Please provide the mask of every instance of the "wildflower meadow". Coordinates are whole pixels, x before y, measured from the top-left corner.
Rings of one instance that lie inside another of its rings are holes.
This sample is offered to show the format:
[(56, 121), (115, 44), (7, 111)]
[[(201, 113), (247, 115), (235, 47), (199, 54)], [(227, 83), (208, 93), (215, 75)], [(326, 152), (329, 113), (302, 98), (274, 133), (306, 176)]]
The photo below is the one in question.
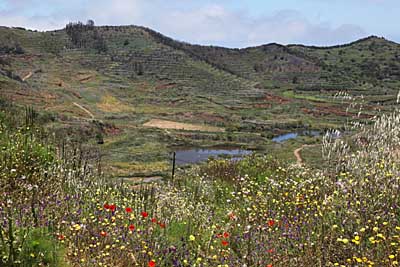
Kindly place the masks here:
[(268, 156), (249, 156), (240, 161), (216, 160), (179, 172), (173, 180), (165, 179), (162, 183), (146, 184), (136, 186), (107, 178), (101, 171), (94, 152), (87, 147), (58, 140), (32, 120), (14, 118), (10, 112), (2, 111), (0, 118), (0, 266), (80, 266), (127, 267), (131, 266), (152, 267), (188, 266), (243, 267), (257, 266), (266, 267), (291, 266), (399, 266), (400, 256), (400, 153), (400, 113), (396, 112), (376, 118), (368, 124), (353, 125), (353, 134), (337, 138), (327, 134), (323, 141), (324, 164), (317, 168), (285, 163)]

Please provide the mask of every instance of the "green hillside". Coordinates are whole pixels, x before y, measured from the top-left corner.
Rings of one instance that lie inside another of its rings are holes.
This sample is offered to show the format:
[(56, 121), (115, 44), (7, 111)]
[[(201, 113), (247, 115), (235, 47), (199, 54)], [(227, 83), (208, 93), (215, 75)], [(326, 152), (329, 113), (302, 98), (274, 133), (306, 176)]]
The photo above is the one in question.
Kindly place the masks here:
[[(325, 48), (272, 44), (243, 49), (232, 49), (192, 45), (175, 41), (149, 29), (135, 26), (107, 26), (97, 27), (80, 24), (69, 24), (66, 29), (48, 32), (37, 32), (16, 28), (0, 27), (0, 87), (1, 97), (19, 104), (32, 106), (49, 117), (46, 127), (55, 129), (58, 134), (80, 142), (87, 142), (98, 145), (111, 172), (120, 176), (133, 177), (145, 175), (165, 174), (169, 167), (169, 152), (179, 147), (239, 146), (264, 152), (276, 151), (275, 155), (294, 162), (293, 150), (303, 144), (316, 142), (320, 137), (305, 137), (281, 144), (270, 141), (272, 137), (283, 133), (307, 130), (323, 130), (339, 127), (350, 118), (366, 119), (374, 115), (376, 110), (391, 110), (396, 101), (399, 82), (399, 45), (380, 38), (372, 37), (342, 46)], [(356, 100), (333, 97), (339, 93), (365, 97), (358, 99), (362, 105), (350, 105)]]

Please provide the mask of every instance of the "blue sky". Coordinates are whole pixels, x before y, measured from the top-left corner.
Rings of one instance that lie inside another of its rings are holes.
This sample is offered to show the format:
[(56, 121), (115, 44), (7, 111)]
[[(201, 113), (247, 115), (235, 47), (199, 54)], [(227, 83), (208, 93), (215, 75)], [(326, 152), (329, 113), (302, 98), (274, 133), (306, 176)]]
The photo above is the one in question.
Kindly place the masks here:
[(400, 0), (261, 0), (219, 0), (215, 1), (205, 0), (200, 1), (196, 0), (0, 0), (0, 26), (20, 26), (32, 29), (43, 30), (57, 29), (61, 28), (70, 21), (93, 19), (97, 25), (128, 25), (132, 24), (147, 26), (176, 39), (193, 43), (218, 45), (232, 47), (242, 47), (274, 42), (286, 44), (291, 43), (298, 43), (318, 45), (331, 45), (349, 42), (370, 35), (383, 36), (393, 41), (400, 42), (400, 29), (399, 25)]

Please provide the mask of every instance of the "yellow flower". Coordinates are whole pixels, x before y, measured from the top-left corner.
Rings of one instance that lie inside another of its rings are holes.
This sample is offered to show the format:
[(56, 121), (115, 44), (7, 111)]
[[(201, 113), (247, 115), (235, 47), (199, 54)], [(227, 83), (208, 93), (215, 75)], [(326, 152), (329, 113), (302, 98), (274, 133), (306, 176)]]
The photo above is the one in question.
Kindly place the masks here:
[(387, 239), (382, 235), (384, 234), (378, 233), (377, 236), (378, 237), (382, 239)]
[(196, 239), (194, 235), (190, 235), (189, 238), (190, 241), (195, 241), (195, 239)]
[(345, 238), (344, 240), (343, 238), (341, 242), (345, 243), (343, 244), (348, 244), (349, 242), (349, 240)]
[(395, 257), (393, 254), (391, 255), (389, 255), (389, 259), (394, 259)]

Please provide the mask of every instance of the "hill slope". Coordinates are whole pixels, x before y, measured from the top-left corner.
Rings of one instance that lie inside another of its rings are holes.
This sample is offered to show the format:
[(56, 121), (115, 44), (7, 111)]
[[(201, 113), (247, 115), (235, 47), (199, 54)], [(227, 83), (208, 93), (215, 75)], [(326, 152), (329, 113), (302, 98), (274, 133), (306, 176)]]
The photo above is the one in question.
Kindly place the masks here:
[(49, 113), (50, 121), (48, 125), (71, 137), (101, 144), (112, 171), (128, 177), (153, 171), (165, 171), (169, 168), (168, 153), (177, 146), (241, 145), (252, 148), (282, 149), (270, 140), (271, 135), (302, 129), (323, 129), (338, 126), (349, 117), (357, 115), (357, 108), (348, 110), (341, 100), (336, 99), (332, 96), (342, 90), (352, 94), (365, 94), (365, 104), (372, 108), (390, 109), (390, 105), (395, 102), (399, 83), (399, 64), (400, 45), (373, 36), (345, 46), (325, 48), (272, 44), (243, 49), (232, 49), (192, 45), (175, 41), (147, 28), (132, 26), (108, 26), (98, 27), (70, 24), (66, 29), (48, 32), (35, 32), (22, 29), (0, 27), (0, 88), (2, 97)]

